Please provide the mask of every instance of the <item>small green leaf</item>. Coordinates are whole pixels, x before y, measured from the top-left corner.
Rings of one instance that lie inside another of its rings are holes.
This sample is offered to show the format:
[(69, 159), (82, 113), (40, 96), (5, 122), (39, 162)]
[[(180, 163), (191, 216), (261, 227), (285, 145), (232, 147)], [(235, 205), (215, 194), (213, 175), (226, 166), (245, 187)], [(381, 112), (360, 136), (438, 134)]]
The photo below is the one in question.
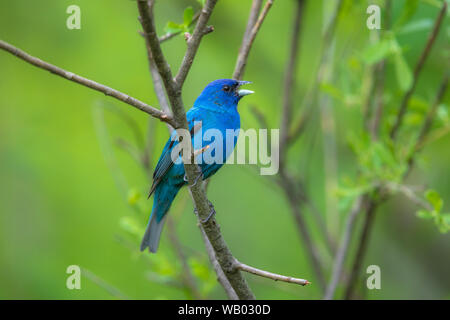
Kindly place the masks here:
[(378, 62), (382, 60), (392, 53), (391, 40), (389, 39), (384, 39), (370, 46), (363, 51), (362, 55), (362, 59), (365, 63), (369, 64), (373, 64)]
[(334, 98), (340, 101), (344, 101), (344, 95), (341, 90), (332, 84), (324, 82), (320, 84), (320, 90)]
[(183, 17), (183, 23), (185, 27), (188, 27), (191, 23), (194, 15), (194, 11), (192, 7), (188, 7), (184, 10)]
[(434, 190), (430, 189), (431, 190), (427, 190), (425, 194), (425, 197), (433, 207), (436, 212), (439, 213), (441, 210), (443, 205), (443, 201), (439, 193)]
[(140, 192), (135, 188), (129, 190), (127, 199), (129, 204), (131, 205), (135, 205), (137, 203), (141, 196)]
[(404, 7), (401, 13), (400, 17), (397, 21), (395, 25), (395, 29), (403, 25), (410, 20), (415, 13), (416, 13), (418, 6), (419, 0), (408, 0), (406, 1), (405, 2)]
[(413, 81), (413, 77), (410, 69), (402, 53), (401, 52), (397, 52), (395, 56), (395, 68), (397, 80), (398, 84), (402, 91), (407, 91), (411, 86)]
[(178, 24), (172, 21), (168, 21), (166, 25), (164, 29), (164, 30), (166, 33), (167, 34), (171, 34), (179, 32), (182, 32), (184, 29), (184, 25), (182, 24)]
[(437, 118), (445, 125), (449, 123), (449, 118), (448, 109), (446, 105), (444, 104), (440, 104), (437, 111)]
[(425, 210), (418, 210), (420, 211), (416, 211), (418, 212), (416, 213), (419, 218), (425, 219), (429, 219), (433, 218), (433, 213), (429, 211)]
[(144, 231), (144, 229), (142, 225), (133, 217), (129, 216), (125, 216), (121, 218), (119, 223), (122, 229), (134, 236), (141, 237)]
[(422, 19), (420, 20), (414, 21), (402, 27), (398, 33), (402, 35), (416, 32), (423, 31), (430, 29), (433, 25), (433, 20), (429, 19)]

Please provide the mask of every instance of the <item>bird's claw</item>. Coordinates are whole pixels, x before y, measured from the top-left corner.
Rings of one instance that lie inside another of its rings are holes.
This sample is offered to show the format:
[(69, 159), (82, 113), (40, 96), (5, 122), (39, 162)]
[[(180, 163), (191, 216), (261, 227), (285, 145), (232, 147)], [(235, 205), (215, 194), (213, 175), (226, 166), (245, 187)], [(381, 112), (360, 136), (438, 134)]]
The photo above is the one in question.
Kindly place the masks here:
[[(194, 179), (194, 181), (192, 185), (189, 185), (189, 187), (191, 187), (195, 186), (200, 178), (201, 176), (203, 181), (203, 174), (200, 172), (198, 176)], [(188, 179), (185, 173), (183, 180), (188, 183)]]
[[(212, 203), (210, 202), (209, 201), (210, 212), (207, 218), (203, 219), (200, 219), (200, 222), (203, 224), (208, 222), (216, 213), (215, 209)], [(194, 213), (197, 215), (198, 215), (198, 211), (195, 207), (194, 209)]]

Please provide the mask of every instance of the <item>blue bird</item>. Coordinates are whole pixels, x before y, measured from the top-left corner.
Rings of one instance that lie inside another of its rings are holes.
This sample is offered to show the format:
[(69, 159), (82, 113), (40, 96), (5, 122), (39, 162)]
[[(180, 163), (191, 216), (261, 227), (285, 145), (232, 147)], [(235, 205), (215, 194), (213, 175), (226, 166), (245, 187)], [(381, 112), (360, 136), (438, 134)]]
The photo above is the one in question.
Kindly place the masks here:
[[(199, 135), (209, 129), (219, 130), (223, 138), (223, 149), (221, 161), (212, 163), (205, 161), (200, 164), (202, 179), (207, 179), (219, 170), (226, 161), (227, 157), (232, 153), (237, 141), (237, 134), (233, 139), (233, 148), (226, 150), (226, 129), (240, 130), (240, 118), (237, 108), (238, 103), (243, 96), (253, 93), (253, 91), (240, 89), (241, 85), (248, 84), (248, 81), (240, 81), (228, 79), (221, 79), (209, 83), (194, 103), (193, 107), (187, 112), (187, 119), (195, 151), (197, 147)], [(149, 197), (154, 193), (154, 200), (151, 215), (140, 248), (142, 252), (148, 247), (150, 252), (156, 253), (159, 244), (161, 232), (169, 209), (179, 190), (186, 184), (184, 167), (182, 162), (172, 161), (171, 152), (178, 143), (175, 129), (164, 148), (154, 171), (152, 186), (150, 190)], [(205, 141), (206, 136), (200, 136), (202, 146), (208, 145)], [(216, 150), (212, 150), (211, 155), (212, 159)], [(211, 138), (209, 144), (215, 140)]]

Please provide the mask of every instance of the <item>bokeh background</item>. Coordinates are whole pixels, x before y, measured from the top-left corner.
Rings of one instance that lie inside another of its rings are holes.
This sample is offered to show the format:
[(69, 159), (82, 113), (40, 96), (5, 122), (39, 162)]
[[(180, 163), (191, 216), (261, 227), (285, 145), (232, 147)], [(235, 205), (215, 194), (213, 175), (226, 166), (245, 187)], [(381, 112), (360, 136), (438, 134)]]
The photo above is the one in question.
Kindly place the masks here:
[[(150, 180), (132, 157), (114, 144), (118, 138), (135, 143), (133, 134), (123, 117), (129, 117), (144, 135), (150, 129), (153, 166), (167, 137), (167, 128), (159, 121), (148, 122), (147, 115), (131, 107), (31, 66), (4, 52), (0, 52), (0, 299), (114, 299), (124, 297), (140, 299), (182, 299), (191, 297), (179, 285), (180, 262), (176, 259), (165, 229), (158, 254), (138, 253), (138, 244), (153, 201), (145, 197)], [(136, 2), (128, 0), (26, 0), (4, 1), (0, 2), (0, 38), (44, 60), (122, 91), (158, 107), (152, 87), (144, 42), (141, 36)], [(306, 288), (245, 275), (257, 297), (269, 299), (313, 299), (321, 297), (287, 203), (281, 191), (249, 166), (225, 166), (212, 180), (208, 192), (218, 212), (217, 217), (224, 236), (235, 256), (245, 263), (275, 272), (310, 279), (314, 284)], [(372, 299), (450, 299), (450, 236), (439, 232), (433, 222), (416, 217), (417, 208), (406, 198), (398, 196), (380, 206), (364, 265), (379, 264), (382, 272), (382, 290), (367, 290), (365, 297)], [(332, 114), (336, 124), (338, 178), (355, 175), (355, 157), (348, 145), (348, 134), (360, 130), (361, 104), (352, 101), (366, 65), (360, 55), (370, 46), (370, 32), (366, 27), (366, 5), (383, 1), (346, 1), (337, 27), (334, 52), (335, 66), (334, 88), (348, 82), (348, 99), (334, 99)], [(255, 106), (265, 115), (271, 128), (279, 127), (282, 84), (295, 1), (284, 0), (275, 2), (254, 44), (244, 79), (254, 82), (249, 88), (257, 93), (242, 101), (239, 107), (244, 128), (259, 126), (250, 108)], [(228, 0), (219, 2), (210, 21), (216, 30), (204, 38), (183, 91), (186, 106), (191, 105), (208, 81), (231, 76), (252, 1)], [(226, 297), (209, 265), (187, 190), (183, 190), (173, 206), (175, 228), (205, 297), (221, 299)], [(334, 0), (307, 1), (302, 30), (296, 90), (296, 114), (315, 76), (324, 17)], [(424, 185), (438, 191), (444, 201), (444, 211), (450, 211), (450, 135), (444, 135), (427, 146), (421, 155), (418, 167), (407, 182), (413, 185)], [(290, 154), (292, 170), (306, 179), (310, 195), (321, 212), (327, 211), (326, 197), (338, 197), (325, 191), (324, 161), (319, 138), (310, 142), (299, 142)], [(407, 64), (412, 69), (419, 56), (441, 1), (420, 1), (403, 24), (416, 23), (411, 30), (396, 35)], [(413, 96), (420, 101), (432, 101), (444, 71), (449, 69), (449, 20), (448, 14)], [(198, 1), (157, 1), (156, 14), (161, 35), (167, 21), (181, 22), (185, 7), (199, 8)], [(185, 50), (185, 42), (181, 36), (164, 43), (163, 48), (172, 67), (177, 68)], [(389, 61), (386, 85), (391, 94), (387, 108), (394, 110), (402, 96), (394, 66)], [(87, 271), (80, 290), (67, 290), (66, 285), (66, 268), (74, 263)], [(81, 7), (81, 30), (68, 30), (66, 9), (71, 3)], [(393, 22), (408, 11), (407, 1), (393, 0)], [(441, 127), (449, 126), (447, 112), (450, 98), (448, 94), (440, 111)], [(333, 258), (322, 252), (328, 276)], [(336, 210), (341, 223), (341, 227), (348, 210)], [(319, 241), (317, 230), (311, 227), (314, 240)]]

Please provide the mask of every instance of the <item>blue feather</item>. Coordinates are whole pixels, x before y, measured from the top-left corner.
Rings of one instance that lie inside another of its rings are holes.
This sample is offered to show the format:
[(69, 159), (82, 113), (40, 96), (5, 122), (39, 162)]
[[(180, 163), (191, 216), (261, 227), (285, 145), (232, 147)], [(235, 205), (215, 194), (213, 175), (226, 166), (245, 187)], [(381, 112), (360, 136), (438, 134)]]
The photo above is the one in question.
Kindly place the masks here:
[[(240, 118), (237, 108), (238, 102), (242, 97), (239, 93), (239, 86), (249, 82), (226, 79), (220, 79), (212, 82), (207, 86), (196, 100), (193, 107), (187, 113), (187, 120), (191, 134), (194, 133), (192, 138), (194, 149), (198, 149), (194, 142), (201, 141), (203, 146), (211, 143), (215, 140), (208, 141), (204, 141), (202, 136), (198, 139), (200, 135), (209, 129), (217, 129), (222, 133), (223, 139), (222, 144), (225, 151), (226, 141), (226, 129), (239, 130), (240, 126)], [(164, 147), (155, 169), (153, 177), (153, 182), (149, 196), (154, 193), (154, 201), (152, 211), (148, 225), (141, 244), (141, 251), (148, 247), (151, 252), (156, 252), (159, 244), (159, 240), (167, 213), (178, 192), (186, 183), (184, 179), (185, 171), (182, 163), (173, 163), (171, 157), (171, 152), (178, 143), (175, 138), (176, 132), (174, 131)], [(219, 170), (230, 154), (232, 150), (227, 150), (223, 154), (221, 163), (201, 163), (200, 166), (203, 176), (203, 180), (209, 178)], [(194, 125), (201, 121), (201, 130), (195, 133)], [(237, 140), (237, 135), (233, 142), (233, 148), (235, 147)]]

